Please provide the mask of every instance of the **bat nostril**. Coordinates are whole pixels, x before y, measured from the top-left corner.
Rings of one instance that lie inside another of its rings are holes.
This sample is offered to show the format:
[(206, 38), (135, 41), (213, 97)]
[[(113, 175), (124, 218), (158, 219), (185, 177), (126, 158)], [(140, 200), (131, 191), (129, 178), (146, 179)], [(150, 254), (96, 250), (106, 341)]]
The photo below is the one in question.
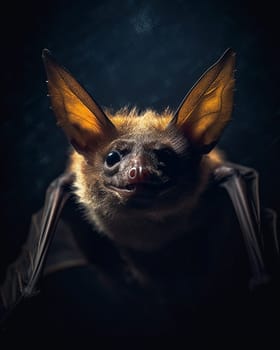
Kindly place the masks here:
[(128, 181), (131, 183), (140, 183), (145, 182), (150, 180), (151, 174), (148, 169), (145, 168), (140, 165), (136, 166), (135, 166), (129, 169), (127, 174), (128, 176)]
[(142, 157), (136, 157), (131, 160), (128, 166), (130, 166), (129, 167), (127, 171), (127, 181), (132, 184), (138, 184), (142, 183), (149, 182), (151, 177), (151, 172), (148, 166), (149, 166), (147, 160)]
[(137, 175), (137, 171), (136, 167), (134, 167), (130, 169), (128, 173), (129, 178), (131, 179), (135, 179)]

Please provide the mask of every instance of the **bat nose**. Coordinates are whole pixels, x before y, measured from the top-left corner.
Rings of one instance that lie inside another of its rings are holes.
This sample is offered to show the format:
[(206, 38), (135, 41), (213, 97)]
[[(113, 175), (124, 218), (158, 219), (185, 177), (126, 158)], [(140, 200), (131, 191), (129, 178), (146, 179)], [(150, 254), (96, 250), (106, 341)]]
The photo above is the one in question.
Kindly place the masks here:
[(131, 184), (139, 183), (148, 182), (150, 177), (151, 177), (151, 173), (148, 168), (146, 163), (143, 158), (136, 158), (131, 161), (128, 171), (128, 182)]

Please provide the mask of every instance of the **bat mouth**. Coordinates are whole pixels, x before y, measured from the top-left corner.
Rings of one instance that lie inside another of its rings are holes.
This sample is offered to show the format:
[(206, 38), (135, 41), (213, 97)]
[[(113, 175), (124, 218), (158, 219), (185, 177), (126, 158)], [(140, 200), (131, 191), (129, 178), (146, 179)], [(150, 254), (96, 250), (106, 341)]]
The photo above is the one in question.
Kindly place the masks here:
[(167, 181), (163, 183), (139, 183), (127, 184), (123, 186), (108, 185), (108, 188), (116, 192), (121, 196), (133, 199), (150, 200), (156, 197), (157, 197), (163, 193), (168, 192), (174, 185), (171, 181)]

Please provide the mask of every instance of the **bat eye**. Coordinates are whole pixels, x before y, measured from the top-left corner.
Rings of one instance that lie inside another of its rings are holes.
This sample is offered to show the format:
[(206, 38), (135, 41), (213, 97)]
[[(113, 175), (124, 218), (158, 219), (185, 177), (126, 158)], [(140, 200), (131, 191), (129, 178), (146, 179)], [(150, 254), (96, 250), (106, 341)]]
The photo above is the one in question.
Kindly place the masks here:
[(121, 158), (121, 156), (119, 152), (117, 151), (111, 151), (106, 157), (105, 161), (107, 166), (110, 167), (114, 166), (116, 163), (120, 162)]
[(158, 159), (158, 160), (161, 164), (166, 166), (172, 164), (173, 160), (174, 160), (175, 156), (174, 152), (171, 149), (167, 148), (163, 148), (161, 149), (155, 150), (155, 153)]

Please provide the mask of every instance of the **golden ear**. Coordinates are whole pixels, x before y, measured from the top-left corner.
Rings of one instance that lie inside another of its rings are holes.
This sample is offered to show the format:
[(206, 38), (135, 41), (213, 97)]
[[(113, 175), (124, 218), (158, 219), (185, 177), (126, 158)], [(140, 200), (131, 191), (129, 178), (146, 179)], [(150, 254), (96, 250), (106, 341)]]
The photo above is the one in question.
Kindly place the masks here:
[(62, 67), (56, 62), (47, 49), (44, 49), (42, 56), (48, 79), (48, 89), (51, 101), (52, 108), (57, 118), (58, 123), (64, 130), (69, 140), (78, 152), (85, 153), (90, 150), (96, 148), (99, 142), (105, 139), (116, 131), (115, 127), (95, 101), (77, 81)]
[(225, 127), (228, 123), (231, 117), (233, 102), (234, 78), (235, 53), (229, 48), (220, 59), (211, 67), (203, 75), (186, 96), (171, 121), (170, 125), (176, 124), (184, 133), (192, 145), (201, 153), (208, 153), (215, 145), (218, 141)]

